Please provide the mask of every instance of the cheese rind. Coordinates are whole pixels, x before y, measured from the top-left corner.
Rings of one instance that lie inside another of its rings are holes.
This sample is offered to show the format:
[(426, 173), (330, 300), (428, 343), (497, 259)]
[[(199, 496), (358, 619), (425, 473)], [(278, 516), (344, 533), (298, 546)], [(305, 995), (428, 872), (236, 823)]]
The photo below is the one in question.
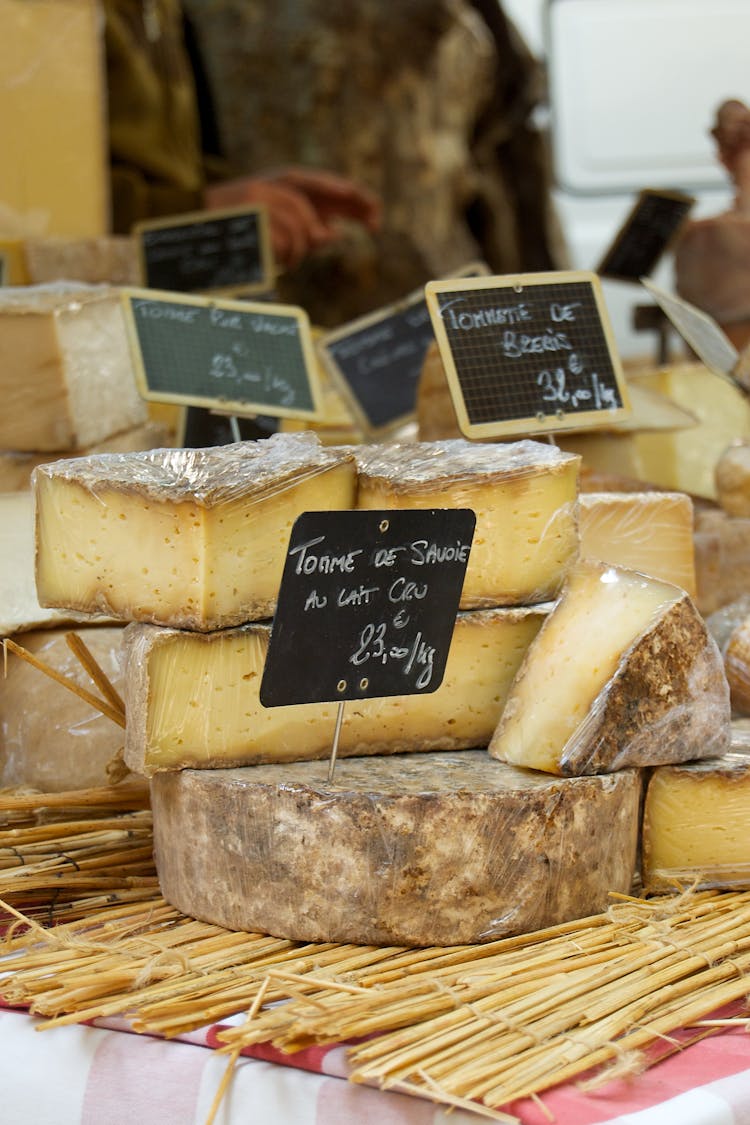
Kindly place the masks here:
[(563, 775), (606, 772), (629, 766), (648, 766), (714, 756), (727, 749), (730, 739), (729, 693), (719, 649), (687, 594), (679, 588), (623, 568), (582, 560), (571, 572), (561, 598), (530, 647), (509, 694), (504, 713), (489, 746), (490, 754), (504, 761)]
[(722, 510), (712, 509), (696, 509), (694, 540), (697, 587), (697, 604), (702, 613), (707, 616), (744, 595), (750, 588), (750, 518), (732, 517)]
[(339, 761), (333, 785), (327, 783), (327, 763), (313, 762), (228, 770), (191, 770), (158, 774), (151, 782), (156, 864), (163, 896), (185, 913), (229, 928), (265, 932), (293, 940), (417, 946), (485, 942), (604, 910), (609, 891), (629, 891), (635, 859), (641, 781), (634, 770), (599, 778), (554, 779), (494, 762), (482, 751), (467, 751)]
[(58, 462), (37, 468), (32, 478), (36, 499), (36, 581), (41, 604), (104, 613), (116, 618), (208, 631), (270, 616), (274, 612), (292, 524), (302, 511), (348, 509), (354, 504), (355, 468), (351, 453), (324, 449), (312, 434), (276, 435), (267, 440), (194, 450), (165, 449), (133, 454), (109, 454)]
[(37, 452), (81, 449), (95, 444), (114, 434), (144, 423), (149, 413), (136, 388), (123, 312), (117, 292), (109, 288), (80, 287), (0, 289), (0, 393), (4, 405), (0, 417), (0, 449)]
[[(111, 783), (107, 768), (123, 746), (124, 732), (110, 719), (99, 713), (73, 693), (21, 659), (11, 654), (8, 658), (7, 676), (0, 679), (0, 786), (29, 786), (47, 792), (103, 786)], [(56, 671), (95, 694), (91, 681), (67, 645), (64, 631), (59, 629), (27, 633), (18, 643)], [(117, 690), (123, 690), (119, 656), (123, 626), (77, 628), (77, 633)]]
[(122, 286), (138, 286), (141, 280), (136, 239), (125, 236), (111, 236), (88, 239), (56, 238), (29, 238), (25, 245), (25, 256), (30, 285), (45, 284), (60, 280), (71, 280), (91, 284), (104, 284)]
[(596, 559), (637, 570), (681, 587), (694, 597), (696, 591), (693, 536), (693, 505), (689, 496), (683, 493), (659, 492), (592, 492), (581, 495), (579, 501), (579, 527), (581, 539), (581, 557)]
[[(265, 708), (258, 699), (270, 634), (270, 626), (259, 624), (215, 633), (199, 634), (135, 624), (126, 629), (124, 648), (127, 712), (126, 761), (132, 770), (148, 775), (163, 769), (220, 767), (329, 757), (337, 713), (336, 702)], [(497, 723), (513, 676), (550, 607), (542, 606), (526, 609), (501, 609), (461, 613), (456, 623), (441, 686), (433, 693), (359, 700), (347, 705), (340, 734), (338, 756), (392, 754), (408, 751), (449, 750), (486, 746)]]
[(578, 457), (562, 453), (554, 447), (530, 441), (490, 445), (457, 439), (431, 443), (409, 443), (367, 447), (356, 450), (359, 472), (357, 507), (370, 510), (391, 509), (470, 508), (476, 513), (476, 527), (461, 598), (461, 608), (535, 604), (556, 597), (568, 568), (578, 555), (577, 500)]
[(725, 670), (730, 689), (732, 704), (735, 710), (744, 715), (750, 715), (750, 611), (731, 633), (724, 652)]
[(729, 751), (720, 758), (680, 765), (663, 766), (655, 770), (649, 781), (644, 810), (643, 835), (643, 882), (651, 890), (688, 886), (750, 889), (750, 754)]

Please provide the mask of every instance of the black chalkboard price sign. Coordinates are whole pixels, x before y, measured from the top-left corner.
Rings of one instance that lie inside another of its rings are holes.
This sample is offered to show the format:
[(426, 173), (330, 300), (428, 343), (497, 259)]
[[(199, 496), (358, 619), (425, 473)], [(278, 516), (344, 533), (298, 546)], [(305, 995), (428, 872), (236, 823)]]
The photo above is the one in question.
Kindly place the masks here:
[(423, 293), (419, 291), (390, 306), (346, 324), (322, 337), (317, 348), (326, 367), (346, 398), (362, 430), (369, 436), (380, 436), (408, 421), (415, 413), (417, 385), (427, 351), (435, 337)]
[(627, 392), (598, 278), (587, 271), (569, 271), (430, 282), (426, 287), (426, 297), (461, 431), (468, 437), (481, 439), (571, 429), (586, 429), (623, 420), (631, 413)]
[(142, 284), (150, 288), (182, 292), (223, 293), (258, 293), (272, 288), (274, 271), (266, 211), (262, 206), (213, 212), (197, 212), (139, 223), (132, 229), (138, 244)]
[(223, 300), (147, 290), (124, 289), (122, 297), (138, 388), (144, 398), (157, 401), (211, 407), (228, 414), (315, 418), (321, 414), (315, 355), (308, 318), (303, 310), (293, 306)]
[(649, 275), (676, 237), (695, 202), (695, 198), (682, 192), (650, 189), (643, 189), (596, 270), (601, 277), (636, 282)]
[(339, 701), (434, 692), (442, 681), (475, 525), (475, 514), (467, 509), (309, 512), (299, 516), (292, 530), (260, 693), (261, 702), (267, 707), (301, 703)]

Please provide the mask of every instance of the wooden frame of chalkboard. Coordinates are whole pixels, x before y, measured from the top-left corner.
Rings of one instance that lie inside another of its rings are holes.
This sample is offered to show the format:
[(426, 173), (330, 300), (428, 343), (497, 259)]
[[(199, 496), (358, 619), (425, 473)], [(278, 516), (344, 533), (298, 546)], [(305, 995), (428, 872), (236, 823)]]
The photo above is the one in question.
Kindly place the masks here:
[(695, 202), (695, 197), (679, 191), (663, 189), (642, 189), (634, 204), (604, 255), (596, 271), (600, 276), (617, 280), (637, 282), (652, 271), (660, 259), (673, 243)]
[(157, 290), (224, 295), (269, 292), (275, 283), (275, 268), (271, 246), (268, 214), (264, 205), (223, 210), (192, 212), (160, 219), (143, 221), (135, 225), (132, 232), (137, 241), (141, 285)]
[(479, 439), (609, 426), (630, 416), (630, 402), (598, 276), (588, 271), (558, 271), (552, 272), (429, 282), (425, 293), (460, 428), (467, 437)]
[(386, 435), (415, 418), (417, 385), (428, 347), (435, 339), (423, 292), (418, 290), (398, 301), (326, 333), (317, 343), (318, 354), (350, 408), (360, 429), (369, 437), (376, 438)]
[(239, 416), (267, 415), (277, 417), (318, 419), (322, 412), (316, 360), (308, 316), (300, 307), (219, 299), (143, 289), (126, 288), (120, 291), (139, 393), (147, 400), (208, 407)]

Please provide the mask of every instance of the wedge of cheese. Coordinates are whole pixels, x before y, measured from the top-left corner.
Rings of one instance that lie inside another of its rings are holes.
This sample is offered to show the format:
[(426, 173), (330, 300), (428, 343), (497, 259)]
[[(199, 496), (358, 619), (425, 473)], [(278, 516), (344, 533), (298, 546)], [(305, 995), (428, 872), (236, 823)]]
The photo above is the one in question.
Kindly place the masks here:
[(39, 465), (46, 464), (73, 456), (86, 455), (103, 452), (134, 452), (169, 446), (173, 435), (167, 426), (158, 422), (148, 421), (143, 424), (106, 439), (90, 449), (80, 453), (71, 450), (54, 453), (24, 453), (8, 451), (0, 451), (0, 493), (30, 489), (32, 471)]
[[(258, 697), (270, 633), (269, 625), (257, 624), (204, 635), (137, 624), (127, 627), (125, 645), (127, 720), (126, 759), (132, 770), (149, 775), (161, 769), (202, 768), (320, 758), (330, 756), (337, 710), (336, 703), (264, 708)], [(525, 652), (549, 611), (550, 605), (524, 609), (502, 609), (466, 612), (458, 616), (441, 685), (434, 693), (362, 700), (346, 704), (338, 752), (342, 756), (485, 747), (496, 726), (509, 688)]]
[(57, 288), (33, 287), (0, 291), (0, 395), (4, 404), (0, 417), (0, 448), (18, 451), (53, 451), (84, 448), (146, 421), (149, 413), (136, 388), (120, 299), (115, 289), (78, 286)]
[(730, 751), (719, 758), (680, 765), (662, 766), (654, 771), (649, 782), (644, 810), (642, 859), (644, 885), (651, 890), (688, 886), (750, 889), (750, 754)]
[(346, 760), (338, 763), (333, 785), (328, 783), (325, 761), (225, 770), (188, 770), (158, 774), (151, 782), (156, 864), (163, 896), (186, 914), (230, 928), (264, 932), (295, 940), (390, 945), (448, 945), (489, 941), (594, 913), (606, 907), (609, 891), (629, 891), (634, 868), (641, 783), (636, 770), (603, 777), (556, 779), (497, 763), (482, 750)]
[(512, 687), (503, 716), (489, 746), (490, 754), (501, 760), (561, 775), (607, 772), (629, 766), (648, 766), (714, 756), (730, 746), (730, 697), (719, 650), (688, 595), (679, 588), (627, 569), (582, 560), (569, 576), (563, 595), (528, 651)]
[(129, 454), (109, 454), (62, 461), (35, 469), (33, 480), (36, 499), (36, 583), (42, 605), (104, 612), (116, 618), (208, 631), (270, 616), (274, 611), (292, 524), (303, 511), (345, 509), (353, 506), (356, 483), (354, 459), (348, 451), (324, 449), (312, 434), (276, 435), (267, 440), (196, 450), (161, 450)]
[(96, 238), (78, 239), (57, 237), (39, 238), (29, 238), (25, 245), (25, 257), (29, 283), (33, 285), (44, 284), (61, 280), (77, 281), (89, 284), (104, 284), (118, 286), (136, 286), (140, 284), (140, 271), (136, 239), (125, 236), (109, 236)]
[(579, 525), (582, 557), (596, 559), (634, 569), (682, 587), (693, 597), (696, 591), (693, 537), (693, 503), (686, 493), (654, 492), (594, 492), (581, 495), (579, 503)]
[(577, 507), (577, 481), (580, 459), (550, 446), (530, 441), (501, 444), (481, 444), (458, 439), (431, 443), (405, 443), (356, 449), (359, 471), (357, 507), (371, 510), (392, 509), (466, 508), (474, 510), (477, 522), (460, 603), (462, 608), (509, 605), (529, 605), (556, 597), (567, 571), (578, 554)]
[[(0, 679), (0, 786), (29, 786), (47, 792), (103, 786), (113, 780), (108, 768), (123, 747), (124, 731), (74, 694), (20, 658), (10, 654), (7, 663), (7, 675)], [(94, 694), (99, 694), (66, 642), (64, 629), (29, 632), (18, 640), (22, 647), (59, 673)], [(121, 690), (122, 675), (118, 658), (123, 626), (108, 627), (79, 627), (76, 631), (116, 689)]]
[(0, 493), (0, 637), (56, 625), (71, 623), (91, 623), (91, 615), (42, 607), (38, 601), (34, 576), (34, 516), (31, 492)]

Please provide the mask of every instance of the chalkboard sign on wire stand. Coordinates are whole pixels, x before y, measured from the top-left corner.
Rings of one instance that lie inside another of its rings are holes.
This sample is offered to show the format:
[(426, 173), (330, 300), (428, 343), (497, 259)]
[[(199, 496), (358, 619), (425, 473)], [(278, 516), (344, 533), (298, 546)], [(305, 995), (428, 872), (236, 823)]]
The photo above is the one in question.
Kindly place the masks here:
[(695, 198), (682, 192), (651, 189), (643, 189), (596, 270), (601, 277), (637, 283), (641, 278), (650, 274), (660, 259), (677, 237), (695, 202)]
[(144, 399), (214, 408), (226, 414), (318, 418), (321, 413), (321, 400), (314, 349), (307, 313), (295, 306), (234, 301), (148, 290), (123, 289), (122, 298), (138, 388)]
[(631, 408), (598, 277), (584, 270), (430, 282), (426, 287), (426, 297), (461, 431), (468, 437), (480, 439), (609, 426), (628, 417)]

